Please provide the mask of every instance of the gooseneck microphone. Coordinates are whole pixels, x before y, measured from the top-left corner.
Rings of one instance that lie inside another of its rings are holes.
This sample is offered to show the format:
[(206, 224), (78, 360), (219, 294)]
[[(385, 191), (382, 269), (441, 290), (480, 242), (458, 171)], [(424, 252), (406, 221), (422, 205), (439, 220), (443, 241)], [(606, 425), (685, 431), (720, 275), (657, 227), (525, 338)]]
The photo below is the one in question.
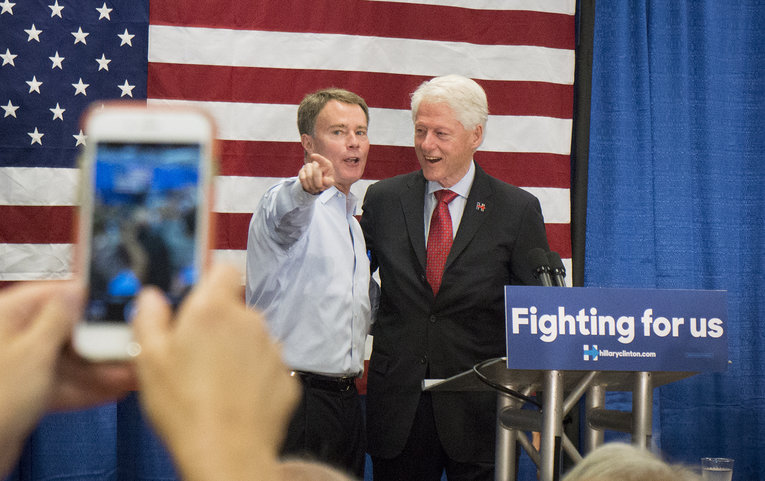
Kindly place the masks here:
[(550, 251), (546, 253), (551, 270), (551, 275), (555, 285), (559, 287), (566, 287), (565, 280), (566, 272), (565, 267), (562, 261), (560, 255), (554, 251)]
[(529, 251), (528, 258), (534, 274), (540, 281), (542, 285), (548, 287), (553, 286), (551, 275), (551, 270), (545, 249), (537, 247)]

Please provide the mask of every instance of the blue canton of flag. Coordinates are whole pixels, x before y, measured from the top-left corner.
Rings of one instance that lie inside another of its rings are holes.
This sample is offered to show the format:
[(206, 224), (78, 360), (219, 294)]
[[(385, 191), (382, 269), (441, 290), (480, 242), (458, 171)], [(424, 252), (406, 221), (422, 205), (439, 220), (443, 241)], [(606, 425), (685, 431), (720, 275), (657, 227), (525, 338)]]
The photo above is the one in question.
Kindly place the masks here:
[(0, 4), (0, 167), (73, 167), (78, 149), (86, 140), (79, 128), (79, 119), (84, 109), (91, 103), (108, 99), (146, 99), (148, 32), (148, 0), (81, 0), (17, 1), (3, 0)]

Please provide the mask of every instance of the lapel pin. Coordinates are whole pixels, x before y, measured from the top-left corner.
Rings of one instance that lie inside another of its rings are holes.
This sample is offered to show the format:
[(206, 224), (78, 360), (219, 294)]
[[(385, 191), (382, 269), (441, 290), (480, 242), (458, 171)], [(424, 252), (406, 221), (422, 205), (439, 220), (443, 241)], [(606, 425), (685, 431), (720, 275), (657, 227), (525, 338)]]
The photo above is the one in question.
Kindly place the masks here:
[(483, 212), (484, 212), (486, 207), (484, 203), (478, 202), (476, 204), (476, 210)]

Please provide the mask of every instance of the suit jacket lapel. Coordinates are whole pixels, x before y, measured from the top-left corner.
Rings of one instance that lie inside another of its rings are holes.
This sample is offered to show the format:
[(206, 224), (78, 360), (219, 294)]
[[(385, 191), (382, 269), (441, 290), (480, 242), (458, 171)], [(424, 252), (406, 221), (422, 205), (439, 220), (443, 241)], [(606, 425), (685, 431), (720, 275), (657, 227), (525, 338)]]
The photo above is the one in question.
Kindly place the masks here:
[(445, 272), (453, 261), (467, 246), (487, 217), (487, 213), (493, 206), (491, 202), (493, 193), (490, 185), (488, 176), (476, 163), (476, 170), (474, 179), (466, 203), (456, 236), (445, 265)]
[(425, 179), (420, 170), (409, 177), (407, 184), (407, 188), (402, 194), (400, 198), (401, 205), (404, 215), (407, 231), (409, 234), (411, 244), (424, 272), (426, 260), (425, 233), (424, 232), (424, 209)]

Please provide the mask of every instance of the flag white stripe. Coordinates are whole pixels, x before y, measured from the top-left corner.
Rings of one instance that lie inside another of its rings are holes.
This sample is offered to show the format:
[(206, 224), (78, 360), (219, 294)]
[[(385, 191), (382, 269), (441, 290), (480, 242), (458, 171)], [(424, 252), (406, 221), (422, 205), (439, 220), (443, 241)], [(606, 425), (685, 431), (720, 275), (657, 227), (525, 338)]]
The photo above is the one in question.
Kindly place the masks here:
[(70, 266), (73, 249), (73, 244), (0, 244), (0, 281), (11, 281), (57, 279), (66, 279), (71, 277)]
[[(246, 250), (230, 250), (220, 249), (218, 250), (214, 250), (212, 257), (215, 262), (225, 262), (234, 265), (244, 272), (246, 263)], [(244, 276), (242, 282), (244, 285)]]
[[(213, 209), (215, 212), (234, 213), (250, 213), (254, 212), (262, 196), (269, 187), (279, 182), (282, 178), (264, 177), (220, 176), (215, 179), (215, 188), (216, 196)], [(570, 219), (570, 198), (569, 189), (529, 187), (524, 189), (535, 195), (540, 201), (546, 223), (568, 223)], [(360, 207), (367, 188), (376, 181), (363, 179), (352, 185), (352, 192), (359, 200), (357, 214), (361, 214)]]
[[(16, 269), (10, 262), (7, 270), (4, 266), (0, 270), (0, 281), (58, 280), (69, 279), (73, 276), (69, 267), (72, 256), (73, 244), (0, 244), (0, 259), (18, 259), (18, 264), (23, 269)], [(235, 266), (244, 272), (246, 257), (246, 250), (221, 250), (213, 250), (212, 257), (215, 262), (225, 262)], [(572, 259), (562, 259), (568, 273), (572, 272)], [(567, 285), (571, 286), (570, 275), (566, 279)], [(244, 284), (244, 276), (241, 283)]]
[[(194, 101), (163, 99), (149, 99), (150, 104), (187, 105), (206, 110), (216, 119), (219, 139), (227, 140), (299, 142), (296, 124), (297, 105)], [(479, 150), (497, 152), (527, 152), (569, 155), (572, 120), (547, 117), (490, 115), (484, 141)], [(413, 146), (413, 130), (410, 110), (370, 108), (370, 121), (369, 138), (372, 145)]]
[[(213, 206), (213, 211), (223, 213), (253, 213), (266, 190), (284, 178), (268, 177), (222, 176), (217, 176), (214, 181), (215, 199)], [(353, 184), (350, 191), (358, 198), (359, 202), (356, 213), (360, 214), (361, 203), (365, 194), (367, 187), (377, 181), (362, 179)]]
[[(74, 245), (70, 243), (64, 244), (0, 244), (0, 259), (2, 263), (0, 267), (0, 281), (53, 280), (72, 279), (72, 273), (70, 267)], [(214, 250), (212, 258), (217, 262), (226, 262), (234, 265), (243, 271), (245, 266), (246, 250)]]
[(522, 187), (525, 190), (536, 196), (539, 200), (541, 205), (545, 223), (552, 224), (570, 223), (570, 189), (558, 188)]
[[(45, 183), (45, 189), (41, 189), (39, 198), (31, 194), (24, 196), (18, 196), (7, 199), (14, 202), (0, 202), (4, 205), (77, 205), (77, 191), (78, 173), (77, 169), (54, 168), (2, 168), (0, 172), (0, 179), (6, 179), (19, 192), (37, 192), (40, 179), (57, 179)], [(267, 177), (219, 176), (214, 179), (216, 193), (212, 211), (226, 213), (253, 213), (261, 196), (268, 188), (281, 180), (281, 178)], [(540, 199), (547, 223), (569, 223), (569, 189), (536, 187), (524, 188)], [(361, 201), (368, 186), (376, 181), (363, 179), (354, 184), (352, 191)], [(6, 193), (4, 188), (0, 193), (0, 197)], [(40, 203), (40, 199), (44, 199), (46, 203)]]
[(575, 10), (576, 4), (575, 0), (368, 0), (375, 1), (414, 4), (447, 6), (478, 10), (521, 10), (551, 13), (558, 13), (571, 15), (575, 14)]
[[(182, 27), (151, 25), (149, 29), (148, 62), (267, 68), (378, 72), (411, 75), (435, 76), (456, 73), (479, 79), (517, 81), (534, 81), (573, 85), (575, 56), (574, 50), (532, 46), (484, 45), (456, 42), (335, 34), (300, 33)], [(316, 55), (317, 45), (325, 52), (342, 52), (342, 55)]]
[[(3, 260), (0, 264), (0, 281), (64, 280), (72, 278), (70, 266), (74, 244), (0, 244), (0, 256)], [(213, 250), (213, 259), (217, 262), (224, 262), (234, 265), (243, 272), (245, 267), (246, 250)], [(572, 260), (564, 257), (563, 261), (568, 273), (572, 272)], [(18, 265), (11, 265), (9, 259), (18, 259)], [(566, 280), (567, 285), (571, 287), (571, 278), (567, 275)]]
[(79, 170), (69, 168), (53, 168), (37, 167), (33, 168), (21, 167), (2, 167), (0, 171), (0, 205), (18, 205), (41, 206), (75, 205), (77, 201), (77, 189)]

